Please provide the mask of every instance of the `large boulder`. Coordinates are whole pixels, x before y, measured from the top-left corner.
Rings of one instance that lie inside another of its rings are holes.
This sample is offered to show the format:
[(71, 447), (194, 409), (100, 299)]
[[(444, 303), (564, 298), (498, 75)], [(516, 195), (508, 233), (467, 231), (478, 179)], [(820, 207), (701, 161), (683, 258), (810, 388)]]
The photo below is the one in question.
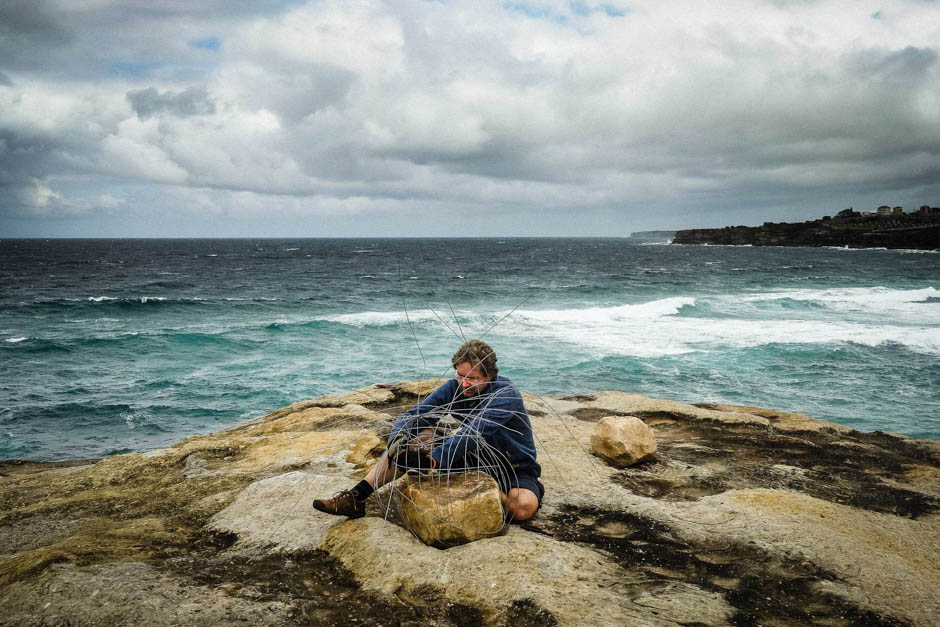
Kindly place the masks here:
[(498, 534), (505, 527), (499, 487), (493, 477), (481, 472), (459, 474), (445, 475), (438, 474), (427, 477), (406, 477), (399, 484), (402, 517), (406, 525), (426, 544), (442, 548), (463, 544)]
[(614, 465), (622, 467), (629, 466), (652, 457), (656, 454), (657, 446), (653, 430), (641, 420), (632, 416), (607, 416), (598, 422), (591, 437), (592, 452), (597, 455), (607, 460)]

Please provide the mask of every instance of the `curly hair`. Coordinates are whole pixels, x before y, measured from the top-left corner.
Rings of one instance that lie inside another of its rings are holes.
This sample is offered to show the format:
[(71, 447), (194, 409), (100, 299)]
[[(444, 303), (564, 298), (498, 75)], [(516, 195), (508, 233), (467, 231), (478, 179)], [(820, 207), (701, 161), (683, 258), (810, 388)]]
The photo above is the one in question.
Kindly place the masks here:
[(490, 377), (494, 377), (498, 374), (497, 357), (495, 353), (491, 347), (483, 341), (474, 339), (465, 342), (454, 354), (451, 359), (452, 366), (455, 368), (461, 363), (467, 362), (471, 363), (474, 367), (478, 366), (484, 376)]

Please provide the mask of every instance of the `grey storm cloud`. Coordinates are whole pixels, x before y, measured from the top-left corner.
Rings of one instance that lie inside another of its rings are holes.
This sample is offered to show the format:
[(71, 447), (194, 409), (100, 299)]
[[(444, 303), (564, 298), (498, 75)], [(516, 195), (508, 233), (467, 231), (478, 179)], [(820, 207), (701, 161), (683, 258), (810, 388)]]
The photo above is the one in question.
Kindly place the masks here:
[(126, 96), (133, 109), (140, 119), (145, 119), (158, 114), (165, 113), (179, 117), (183, 117), (199, 115), (210, 115), (215, 113), (215, 104), (210, 98), (208, 91), (205, 86), (196, 86), (177, 92), (169, 90), (162, 92), (152, 87), (146, 89), (129, 91)]
[(876, 78), (890, 82), (922, 81), (927, 78), (930, 71), (935, 70), (940, 57), (936, 49), (907, 46), (901, 50), (891, 51), (870, 50), (862, 52), (857, 55), (857, 69), (862, 76)]
[(71, 36), (68, 32), (56, 18), (52, 4), (41, 0), (5, 0), (0, 6), (0, 32), (5, 40), (18, 39), (21, 43), (31, 39), (50, 42), (62, 42), (70, 40)]
[(56, 18), (51, 6), (40, 0), (6, 0), (0, 4), (0, 63), (8, 69), (33, 65), (36, 56), (44, 56), (42, 50), (50, 50), (67, 44), (74, 40), (73, 34)]

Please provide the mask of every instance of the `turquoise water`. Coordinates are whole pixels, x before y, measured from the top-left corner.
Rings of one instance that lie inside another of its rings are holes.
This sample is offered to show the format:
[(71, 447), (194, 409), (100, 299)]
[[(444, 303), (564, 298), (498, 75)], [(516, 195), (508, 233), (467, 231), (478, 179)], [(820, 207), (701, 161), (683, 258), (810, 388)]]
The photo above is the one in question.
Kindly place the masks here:
[(162, 446), (194, 433), (209, 432), (301, 399), (375, 383), (448, 375), (449, 357), (462, 337), (484, 336), (498, 352), (502, 372), (533, 393), (566, 394), (612, 389), (686, 401), (751, 404), (798, 412), (864, 430), (884, 430), (940, 440), (940, 255), (910, 251), (644, 245), (627, 239), (519, 239), (345, 240), (2, 240), (0, 246), (0, 457), (41, 460), (85, 458)]

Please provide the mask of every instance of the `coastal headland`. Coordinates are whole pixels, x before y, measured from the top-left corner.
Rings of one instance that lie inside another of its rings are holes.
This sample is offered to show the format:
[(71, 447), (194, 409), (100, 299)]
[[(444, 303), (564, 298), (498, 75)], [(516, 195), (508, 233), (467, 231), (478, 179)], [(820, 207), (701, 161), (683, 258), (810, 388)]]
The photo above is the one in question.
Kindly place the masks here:
[[(366, 517), (350, 521), (313, 512), (310, 500), (352, 485), (385, 449), (383, 436), (395, 415), (438, 384), (438, 380), (383, 384), (304, 401), (213, 434), (196, 435), (168, 448), (91, 460), (51, 463), (0, 461), (0, 624), (249, 624), (614, 625), (744, 624), (933, 625), (940, 614), (940, 443), (880, 432), (864, 433), (797, 414), (755, 407), (684, 403), (619, 392), (600, 392), (559, 398), (526, 394), (547, 490), (543, 508), (532, 522), (510, 525), (505, 534), (442, 551), (422, 544), (373, 498)], [(589, 453), (591, 433), (600, 418), (636, 415), (654, 430), (659, 448), (655, 458), (627, 469), (613, 468)]]
[(785, 223), (766, 222), (761, 226), (728, 226), (721, 228), (693, 229), (677, 231), (672, 243), (681, 244), (776, 246), (791, 246), (908, 249), (940, 250), (940, 208), (923, 207), (916, 213), (906, 213), (895, 211), (883, 211), (886, 207), (880, 212), (860, 213), (848, 208), (835, 216), (825, 216), (820, 219), (797, 223)]

